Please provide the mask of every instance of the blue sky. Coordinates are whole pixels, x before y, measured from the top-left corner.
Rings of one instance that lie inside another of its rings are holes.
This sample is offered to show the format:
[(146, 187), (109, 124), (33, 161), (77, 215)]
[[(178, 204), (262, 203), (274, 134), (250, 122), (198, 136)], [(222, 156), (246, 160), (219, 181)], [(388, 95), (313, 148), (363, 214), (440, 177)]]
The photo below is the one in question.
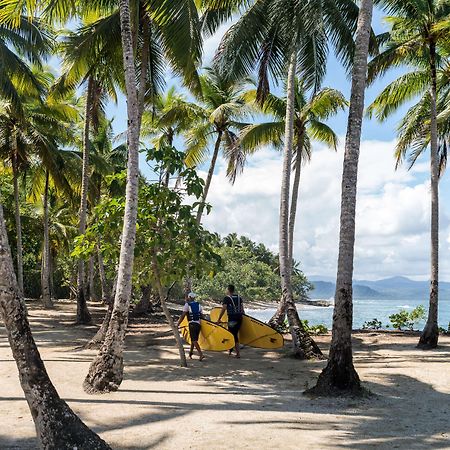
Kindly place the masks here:
[[(363, 126), (357, 212), (357, 231), (355, 251), (355, 278), (374, 279), (402, 274), (417, 279), (427, 279), (429, 271), (429, 209), (428, 154), (424, 155), (413, 170), (407, 171), (404, 166), (395, 172), (393, 155), (397, 122), (405, 112), (406, 108), (381, 124), (374, 120), (365, 119)], [(337, 154), (316, 144), (311, 163), (303, 168), (295, 242), (295, 257), (302, 262), (302, 267), (307, 275), (319, 275), (334, 278), (336, 271), (339, 219), (340, 190), (343, 150), (348, 112), (342, 112), (328, 122), (340, 137), (341, 144)], [(278, 243), (278, 210), (281, 163), (280, 155), (268, 147), (249, 160), (243, 174), (232, 187), (226, 179), (224, 161), (220, 160), (213, 180), (209, 199), (213, 206), (212, 213), (203, 221), (207, 227), (222, 234), (236, 232), (265, 243), (276, 252)], [(447, 257), (450, 244), (450, 214), (444, 200), (450, 191), (448, 176), (444, 175), (440, 185), (441, 199), (441, 279), (450, 280), (450, 264)], [(341, 90), (348, 99), (350, 91), (350, 83), (346, 73), (334, 57), (330, 56), (324, 85)], [(108, 114), (115, 117), (114, 128), (117, 133), (124, 131), (126, 124), (126, 105), (122, 96), (117, 105), (108, 105)], [(367, 106), (386, 84), (396, 78), (403, 70), (391, 72), (368, 88), (366, 95)], [(205, 42), (205, 65), (209, 62), (227, 26), (223, 26), (216, 35)], [(376, 33), (385, 30), (381, 11), (375, 11), (373, 25)], [(168, 85), (176, 84), (176, 80), (168, 78)], [(142, 158), (142, 171), (148, 171)], [(200, 167), (203, 175), (206, 167)]]

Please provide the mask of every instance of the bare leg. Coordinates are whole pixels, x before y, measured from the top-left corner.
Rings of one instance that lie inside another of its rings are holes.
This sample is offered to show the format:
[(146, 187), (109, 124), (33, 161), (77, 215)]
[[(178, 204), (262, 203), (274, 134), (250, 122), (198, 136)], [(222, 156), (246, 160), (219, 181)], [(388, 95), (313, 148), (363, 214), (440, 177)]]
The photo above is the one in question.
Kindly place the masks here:
[(236, 358), (240, 358), (240, 346), (239, 341), (236, 340), (235, 344)]
[(194, 343), (192, 341), (190, 345), (189, 358), (192, 359), (194, 346), (194, 345), (198, 343)]
[(199, 346), (198, 342), (195, 342), (193, 343), (195, 347), (199, 354), (199, 357), (200, 361), (204, 359), (204, 356), (200, 346)]

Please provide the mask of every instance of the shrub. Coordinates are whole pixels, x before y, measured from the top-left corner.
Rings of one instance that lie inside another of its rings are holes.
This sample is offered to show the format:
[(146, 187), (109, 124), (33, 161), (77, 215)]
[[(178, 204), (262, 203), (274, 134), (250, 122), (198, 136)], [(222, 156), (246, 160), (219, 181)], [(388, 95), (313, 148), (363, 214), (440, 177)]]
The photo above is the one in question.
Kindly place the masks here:
[(382, 322), (376, 318), (372, 319), (372, 320), (364, 322), (363, 326), (362, 324), (362, 329), (367, 330), (378, 330), (382, 328)]
[(420, 305), (415, 308), (410, 312), (405, 310), (401, 310), (397, 313), (390, 315), (389, 318), (392, 324), (394, 329), (402, 330), (402, 329), (406, 328), (413, 331), (415, 325), (422, 320), (425, 319), (425, 310), (424, 306)]
[(302, 323), (305, 329), (311, 334), (315, 335), (324, 334), (328, 333), (328, 329), (325, 325), (321, 324), (315, 325), (309, 325), (308, 320), (301, 320)]
[[(306, 331), (311, 334), (316, 335), (324, 334), (328, 333), (328, 329), (325, 325), (321, 324), (315, 325), (309, 325), (309, 324), (308, 320), (301, 320), (301, 322)], [(284, 333), (288, 333), (289, 331), (289, 325), (287, 320), (286, 318), (280, 331), (280, 332)]]

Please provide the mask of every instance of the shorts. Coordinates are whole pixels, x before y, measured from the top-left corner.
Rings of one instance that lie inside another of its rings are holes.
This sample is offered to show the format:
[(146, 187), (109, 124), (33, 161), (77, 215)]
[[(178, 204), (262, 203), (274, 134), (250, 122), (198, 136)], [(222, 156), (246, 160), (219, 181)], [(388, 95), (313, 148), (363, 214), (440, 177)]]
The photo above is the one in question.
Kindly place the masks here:
[(231, 332), (235, 339), (235, 342), (238, 343), (239, 341), (238, 337), (238, 333), (240, 329), (242, 322), (242, 316), (229, 321), (228, 324), (228, 330)]
[(191, 342), (196, 342), (198, 341), (201, 328), (200, 324), (196, 322), (189, 322), (189, 330)]

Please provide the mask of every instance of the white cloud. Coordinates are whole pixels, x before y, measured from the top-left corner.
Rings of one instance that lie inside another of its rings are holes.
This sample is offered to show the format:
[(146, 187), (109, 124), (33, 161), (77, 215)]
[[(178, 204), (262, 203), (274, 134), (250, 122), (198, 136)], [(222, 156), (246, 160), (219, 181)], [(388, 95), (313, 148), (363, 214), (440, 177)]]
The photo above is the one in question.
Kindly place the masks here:
[(203, 46), (203, 66), (207, 66), (211, 64), (216, 51), (218, 48), (222, 38), (226, 31), (229, 29), (233, 22), (233, 19), (220, 25), (215, 34), (209, 37), (204, 41)]
[[(425, 278), (429, 275), (429, 186), (426, 176), (426, 162), (419, 162), (416, 170), (407, 171), (405, 166), (395, 170), (393, 155), (394, 142), (372, 141), (363, 141), (360, 155), (355, 255), (355, 277), (372, 279), (395, 275), (402, 275)], [(225, 176), (226, 167), (221, 160), (211, 186), (209, 201), (213, 206), (212, 213), (203, 221), (207, 227), (222, 234), (235, 232), (265, 243), (276, 252), (278, 244), (278, 219), (281, 167), (281, 154), (265, 148), (251, 159), (242, 176), (231, 186)], [(295, 235), (295, 257), (300, 260), (306, 273), (335, 276), (337, 262), (343, 147), (336, 153), (318, 146), (310, 163), (303, 168), (299, 200), (298, 219)], [(450, 248), (450, 221), (443, 201), (441, 201), (441, 278), (450, 279), (450, 267), (445, 256)], [(445, 181), (441, 189), (442, 196), (450, 189)]]

